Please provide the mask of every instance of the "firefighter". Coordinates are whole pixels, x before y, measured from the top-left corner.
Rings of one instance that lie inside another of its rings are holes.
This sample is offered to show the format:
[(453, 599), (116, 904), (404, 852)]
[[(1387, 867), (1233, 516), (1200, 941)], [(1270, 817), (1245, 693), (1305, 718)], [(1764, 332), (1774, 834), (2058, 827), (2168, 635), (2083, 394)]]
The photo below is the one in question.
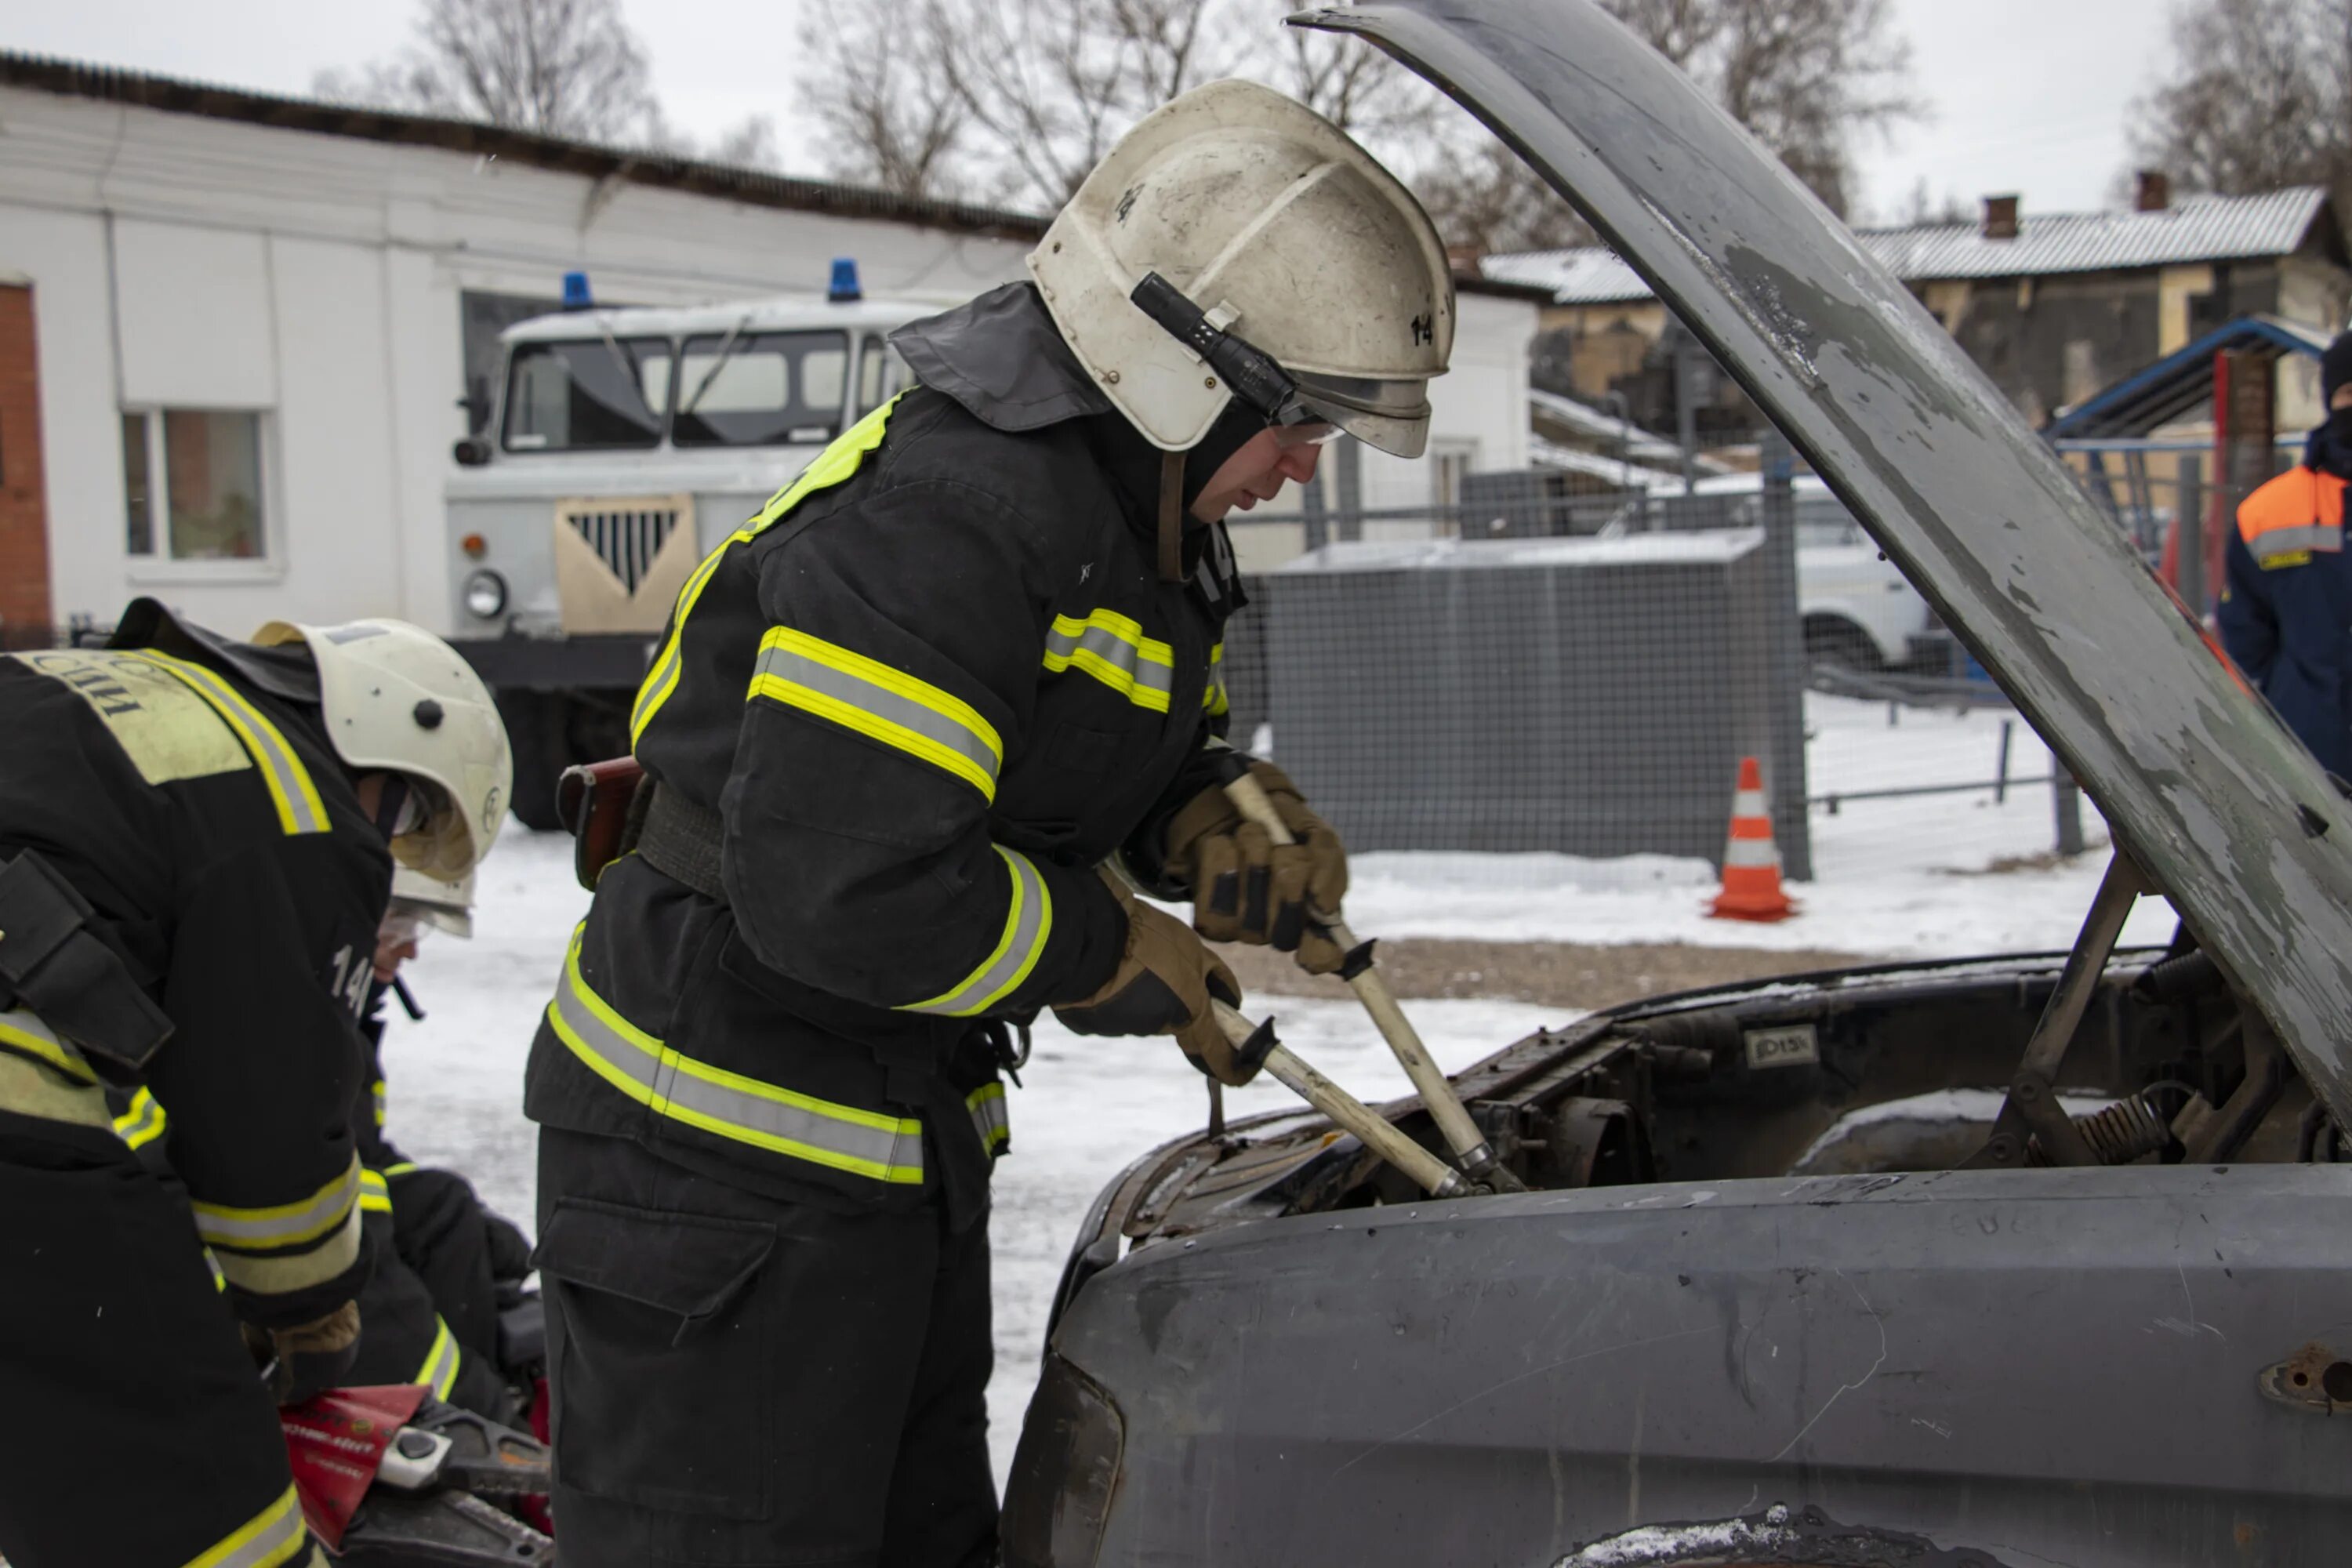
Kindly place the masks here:
[(1345, 430), (1401, 457), (1418, 456), (1453, 336), (1453, 289), (1437, 234), (1402, 186), (1335, 126), (1266, 89), (1227, 81), (1192, 91), (1142, 121), (1096, 169), (1029, 258), (1030, 276), (893, 336), (918, 384), (852, 427), (689, 575), (633, 707), (632, 745), (651, 783), (635, 848), (604, 868), (531, 1051), (525, 1109), (541, 1126), (538, 1252), (548, 1303), (558, 1513), (567, 1563), (726, 1562), (950, 1564), (988, 1561), (996, 1528), (983, 1402), (991, 1364), (987, 1177), (1009, 1137), (1000, 1069), (1017, 1028), (1046, 1006), (1078, 1033), (1170, 1036), (1202, 1070), (1235, 1084), (1256, 1070), (1210, 1014), (1238, 990), (1197, 934), (1096, 869), (1113, 855), (1156, 892), (1194, 898), (1195, 920), (1220, 935), (1290, 948), (1327, 969), (1339, 961), (1304, 911), (1345, 891), (1341, 845), (1277, 773), (1263, 775), (1303, 844), (1280, 851), (1228, 811), (1220, 630), (1241, 594), (1222, 519), (1314, 474), (1319, 444)]
[(2326, 421), (2310, 434), (2302, 462), (2255, 490), (2238, 509), (2236, 530), (2226, 542), (2226, 581), (2216, 617), (2225, 648), (2322, 766), (2340, 777), (2352, 778), (2352, 557), (2345, 548), (2344, 500), (2347, 479), (2352, 479), (2352, 331), (2336, 337), (2322, 357), (2322, 382)]
[(472, 877), (454, 885), (395, 866), (390, 908), (377, 935), (370, 997), (360, 1024), (367, 1055), (351, 1119), (362, 1164), (361, 1205), (364, 1226), (377, 1244), (374, 1273), (359, 1300), (363, 1330), (349, 1377), (356, 1384), (420, 1382), (440, 1398), (509, 1424), (520, 1414), (499, 1358), (499, 1289), (519, 1284), (528, 1273), (529, 1244), (511, 1223), (486, 1207), (463, 1174), (411, 1161), (392, 1141), (386, 1129), (386, 1073), (382, 1062), (385, 997), (394, 993), (401, 966), (435, 929), (463, 939), (471, 937)]
[[(238, 1331), (259, 1342), (281, 1398), (332, 1382), (350, 1355), (369, 1258), (357, 1209), (362, 1178), (347, 1113), (360, 1066), (354, 1016), (365, 995), (394, 857), (436, 878), (462, 877), (490, 842), (507, 802), (509, 749), (486, 689), (446, 645), (404, 622), (264, 626), (249, 645), (222, 640), (142, 598), (105, 647), (0, 656), (0, 1555), (16, 1568), (193, 1563), (253, 1568), (320, 1560), (308, 1542), (272, 1399)], [(142, 1162), (167, 1112), (169, 1173)], [(120, 1137), (106, 1110), (109, 1092), (132, 1097)]]

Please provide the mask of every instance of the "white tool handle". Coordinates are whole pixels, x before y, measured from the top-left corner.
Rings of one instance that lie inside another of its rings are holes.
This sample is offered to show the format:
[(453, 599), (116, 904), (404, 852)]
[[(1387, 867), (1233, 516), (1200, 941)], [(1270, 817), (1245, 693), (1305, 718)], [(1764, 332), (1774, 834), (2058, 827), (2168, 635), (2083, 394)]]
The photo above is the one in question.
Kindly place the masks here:
[[(1363, 1103), (1281, 1045), (1276, 1044), (1265, 1058), (1265, 1068), (1332, 1121), (1434, 1195), (1444, 1197), (1465, 1194), (1470, 1189), (1456, 1172)], [(1249, 1042), (1258, 1026), (1223, 1002), (1212, 1002), (1217, 1021), (1230, 1042), (1238, 1047)]]

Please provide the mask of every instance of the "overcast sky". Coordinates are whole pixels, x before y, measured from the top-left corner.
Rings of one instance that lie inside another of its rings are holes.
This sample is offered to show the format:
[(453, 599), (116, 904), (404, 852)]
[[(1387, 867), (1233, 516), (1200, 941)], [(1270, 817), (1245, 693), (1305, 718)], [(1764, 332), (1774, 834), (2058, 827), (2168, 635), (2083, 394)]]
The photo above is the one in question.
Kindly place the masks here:
[[(1971, 206), (1985, 194), (2021, 192), (2027, 211), (2074, 210), (2105, 205), (2128, 159), (2124, 127), (2127, 104), (2150, 83), (2165, 58), (2165, 6), (2157, 0), (1893, 0), (1899, 23), (1913, 45), (1917, 91), (1931, 106), (1932, 119), (1861, 148), (1863, 215), (1895, 212), (1923, 179), (1935, 203), (1950, 194)], [(320, 68), (355, 65), (393, 53), (405, 41), (412, 8), (397, 0), (356, 4), (311, 0), (74, 0), (70, 5), (13, 5), (0, 21), (0, 46), (299, 94)], [(801, 55), (796, 26), (803, 0), (623, 0), (625, 11), (650, 48), (658, 94), (674, 122), (706, 136), (755, 111), (775, 119), (787, 163), (797, 172), (817, 173), (815, 160), (799, 147), (791, 107)]]

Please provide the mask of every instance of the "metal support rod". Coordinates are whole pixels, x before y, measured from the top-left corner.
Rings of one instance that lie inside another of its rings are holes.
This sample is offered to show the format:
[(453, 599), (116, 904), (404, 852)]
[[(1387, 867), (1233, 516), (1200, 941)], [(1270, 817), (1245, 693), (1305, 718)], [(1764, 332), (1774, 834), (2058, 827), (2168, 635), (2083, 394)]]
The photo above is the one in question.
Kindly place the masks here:
[[(1448, 1079), (1429, 1056), (1422, 1041), (1376, 968), (1366, 962), (1347, 981), (1419, 1093), (1461, 1170), (1474, 1180), (1487, 1182), (1507, 1191), (1523, 1186), (1496, 1160), (1491, 1145), (1470, 1115)], [(1227, 795), (1246, 819), (1260, 826), (1276, 846), (1288, 846), (1297, 841), (1271, 800), (1255, 778), (1244, 773), (1225, 785)], [(1353, 952), (1361, 945), (1337, 911), (1309, 910), (1310, 915), (1343, 952)]]
[(1998, 758), (1994, 793), (1995, 805), (2005, 803), (2008, 789), (2010, 759), (2015, 721), (2004, 719), (2000, 723)]
[[(1392, 1124), (1277, 1042), (1267, 1053), (1264, 1068), (1344, 1131), (1436, 1197), (1467, 1196), (1472, 1190), (1461, 1175)], [(1249, 1042), (1258, 1026), (1223, 1002), (1212, 1003), (1219, 1024), (1230, 1041), (1238, 1047)]]

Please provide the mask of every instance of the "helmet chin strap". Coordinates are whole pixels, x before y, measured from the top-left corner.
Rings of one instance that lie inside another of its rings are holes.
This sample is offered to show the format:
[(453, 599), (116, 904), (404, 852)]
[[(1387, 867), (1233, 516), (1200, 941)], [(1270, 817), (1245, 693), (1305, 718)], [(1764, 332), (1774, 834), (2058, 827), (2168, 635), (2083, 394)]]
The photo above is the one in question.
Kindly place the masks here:
[(1181, 563), (1184, 504), (1183, 498), (1186, 454), (1181, 451), (1162, 452), (1158, 523), (1156, 535), (1158, 576), (1163, 583), (1177, 584), (1185, 580)]

